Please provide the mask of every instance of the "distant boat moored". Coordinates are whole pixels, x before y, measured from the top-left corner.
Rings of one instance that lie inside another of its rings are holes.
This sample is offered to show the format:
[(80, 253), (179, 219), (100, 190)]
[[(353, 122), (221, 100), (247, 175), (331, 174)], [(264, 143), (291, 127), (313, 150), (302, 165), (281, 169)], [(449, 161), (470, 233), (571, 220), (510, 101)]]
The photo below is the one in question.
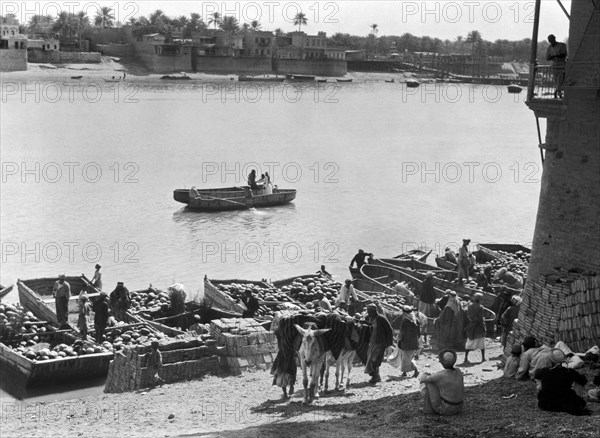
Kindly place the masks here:
[(282, 82), (286, 79), (284, 77), (274, 76), (251, 76), (241, 75), (239, 76), (238, 77), (238, 81), (243, 82)]
[(336, 81), (339, 82), (346, 83), (351, 82), (354, 80), (351, 78), (337, 78)]
[(416, 88), (420, 86), (420, 82), (414, 79), (410, 79), (406, 81), (406, 83), (407, 87), (412, 88)]
[(508, 92), (511, 93), (517, 94), (521, 92), (522, 92), (523, 88), (520, 86), (516, 84), (512, 84), (508, 85)]
[(182, 75), (165, 75), (161, 77), (161, 79), (166, 80), (190, 80), (191, 78), (185, 74), (180, 74)]
[(315, 81), (316, 77), (312, 75), (303, 75), (289, 74), (285, 76), (287, 80), (298, 81)]
[(71, 76), (70, 79), (82, 79), (83, 76)]
[(247, 186), (242, 187), (213, 188), (198, 190), (199, 197), (190, 200), (189, 189), (176, 189), (173, 195), (175, 201), (186, 204), (188, 208), (198, 211), (216, 211), (239, 210), (254, 208), (260, 208), (281, 205), (289, 203), (296, 198), (296, 189), (284, 189), (274, 188), (272, 194), (265, 194), (262, 189), (256, 190), (252, 190)]

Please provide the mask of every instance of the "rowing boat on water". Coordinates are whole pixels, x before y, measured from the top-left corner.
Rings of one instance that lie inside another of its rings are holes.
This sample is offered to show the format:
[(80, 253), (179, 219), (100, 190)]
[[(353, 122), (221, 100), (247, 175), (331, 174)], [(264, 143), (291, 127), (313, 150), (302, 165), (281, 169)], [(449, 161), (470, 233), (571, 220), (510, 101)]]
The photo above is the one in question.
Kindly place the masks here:
[(292, 202), (296, 197), (296, 189), (283, 189), (275, 188), (272, 194), (266, 194), (261, 190), (250, 190), (249, 187), (229, 187), (227, 188), (214, 188), (198, 190), (200, 198), (190, 199), (188, 189), (176, 189), (173, 195), (175, 201), (186, 204), (188, 208), (198, 211), (221, 211), (268, 207), (286, 204)]

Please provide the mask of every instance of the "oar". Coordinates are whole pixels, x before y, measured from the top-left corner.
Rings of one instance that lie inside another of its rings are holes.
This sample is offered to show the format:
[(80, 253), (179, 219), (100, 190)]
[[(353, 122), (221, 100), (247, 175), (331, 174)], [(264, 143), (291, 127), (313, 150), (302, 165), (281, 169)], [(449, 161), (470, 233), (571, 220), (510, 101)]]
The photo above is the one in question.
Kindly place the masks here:
[(223, 201), (228, 202), (242, 206), (247, 209), (249, 209), (253, 207), (246, 204), (222, 198), (216, 198), (204, 195), (201, 195), (200, 200), (204, 199), (215, 200)]

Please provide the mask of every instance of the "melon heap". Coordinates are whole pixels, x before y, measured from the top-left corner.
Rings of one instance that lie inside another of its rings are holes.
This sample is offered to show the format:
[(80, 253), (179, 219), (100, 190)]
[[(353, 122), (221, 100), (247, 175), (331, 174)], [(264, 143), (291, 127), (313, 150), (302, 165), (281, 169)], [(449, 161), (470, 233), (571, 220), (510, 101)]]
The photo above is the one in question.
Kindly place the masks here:
[(33, 361), (41, 361), (56, 360), (90, 354), (104, 353), (111, 350), (97, 344), (79, 339), (74, 341), (73, 345), (68, 345), (64, 343), (57, 344), (52, 348), (50, 343), (44, 342), (37, 335), (28, 340), (24, 340), (11, 346), (14, 351)]
[(39, 332), (45, 332), (46, 328), (44, 324), (34, 324), (37, 322), (41, 322), (31, 312), (27, 311), (19, 304), (15, 304), (15, 305), (0, 303), (0, 340), (11, 339), (18, 335), (25, 333), (35, 334)]
[(118, 351), (126, 347), (135, 345), (148, 344), (153, 341), (162, 339), (166, 337), (164, 333), (151, 329), (147, 326), (125, 327), (108, 328), (104, 336), (105, 340), (102, 345), (106, 348), (112, 351)]
[(131, 304), (130, 311), (135, 314), (142, 312), (146, 313), (150, 319), (155, 319), (167, 316), (168, 311), (171, 306), (169, 292), (159, 290), (152, 288), (146, 289), (148, 290), (134, 291), (130, 292)]

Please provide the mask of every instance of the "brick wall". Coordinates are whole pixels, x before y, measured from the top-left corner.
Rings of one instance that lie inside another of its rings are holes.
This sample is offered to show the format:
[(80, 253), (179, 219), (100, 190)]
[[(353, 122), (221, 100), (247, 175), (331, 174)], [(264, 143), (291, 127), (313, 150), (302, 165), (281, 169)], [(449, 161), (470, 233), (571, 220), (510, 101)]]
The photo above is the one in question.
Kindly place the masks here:
[(195, 59), (195, 71), (209, 73), (244, 73), (267, 74), (272, 72), (272, 62), (271, 58), (261, 57), (231, 57), (209, 56), (197, 56)]
[(347, 61), (343, 60), (335, 60), (331, 59), (315, 60), (281, 59), (273, 58), (273, 72), (280, 74), (303, 74), (319, 76), (344, 76), (347, 72)]
[(66, 63), (101, 63), (101, 55), (97, 52), (73, 52), (53, 51), (31, 50), (28, 52), (29, 62), (36, 63), (51, 63), (55, 64)]
[(0, 71), (4, 72), (17, 71), (27, 71), (27, 50), (11, 50), (0, 50)]

